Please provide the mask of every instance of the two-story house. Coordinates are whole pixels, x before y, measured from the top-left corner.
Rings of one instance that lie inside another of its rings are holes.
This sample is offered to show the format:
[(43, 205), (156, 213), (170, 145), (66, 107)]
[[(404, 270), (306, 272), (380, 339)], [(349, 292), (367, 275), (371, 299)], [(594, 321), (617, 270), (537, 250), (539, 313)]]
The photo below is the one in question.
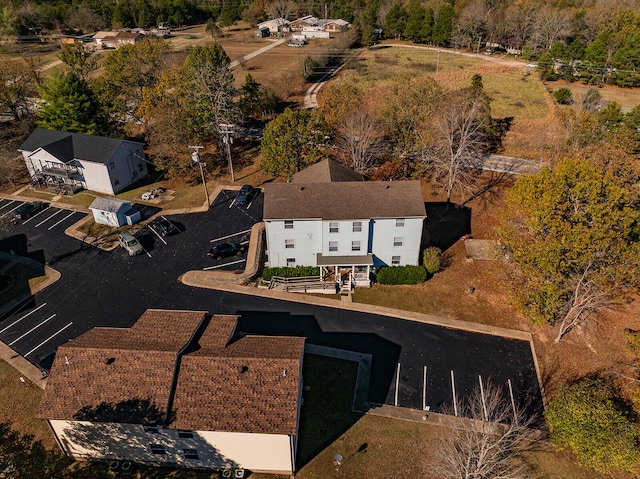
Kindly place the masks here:
[(249, 469), (253, 471), (290, 475), (294, 473), (302, 393), (302, 367), (305, 339), (300, 337), (276, 337), (247, 335), (236, 332), (238, 316), (208, 314), (202, 311), (147, 310), (131, 328), (94, 328), (58, 348), (37, 416), (48, 420), (59, 444), (65, 453), (76, 458), (135, 462), (203, 469)]
[(385, 266), (419, 265), (423, 225), (426, 214), (420, 182), (416, 181), (381, 182), (345, 181), (296, 182), (295, 176), (293, 183), (265, 184), (264, 220), (266, 227), (268, 262), (271, 267), (281, 267), (301, 265), (321, 267), (322, 275), (333, 273), (337, 282), (348, 280), (356, 286), (368, 286), (371, 268)]
[(114, 195), (148, 175), (148, 171), (142, 143), (126, 140), (37, 128), (18, 149), (22, 154), (32, 180), (42, 183), (53, 190), (71, 192), (83, 189)]

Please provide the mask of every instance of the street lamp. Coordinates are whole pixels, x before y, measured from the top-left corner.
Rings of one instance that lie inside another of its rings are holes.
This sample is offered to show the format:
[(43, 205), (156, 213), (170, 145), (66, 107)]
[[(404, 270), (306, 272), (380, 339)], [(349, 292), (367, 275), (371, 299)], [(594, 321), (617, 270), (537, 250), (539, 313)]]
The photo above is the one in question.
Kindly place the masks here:
[(208, 188), (207, 190), (206, 180), (204, 175), (204, 171), (203, 167), (207, 164), (203, 164), (200, 159), (199, 150), (203, 148), (202, 146), (189, 146), (189, 148), (195, 150), (191, 153), (192, 161), (198, 164), (200, 168), (201, 175), (206, 197), (206, 203), (208, 208), (210, 206)]

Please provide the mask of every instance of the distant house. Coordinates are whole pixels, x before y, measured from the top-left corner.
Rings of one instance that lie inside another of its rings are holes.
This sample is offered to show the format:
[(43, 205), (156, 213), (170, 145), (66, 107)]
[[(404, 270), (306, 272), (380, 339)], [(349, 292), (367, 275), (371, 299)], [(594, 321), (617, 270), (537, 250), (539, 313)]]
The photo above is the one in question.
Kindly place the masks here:
[(94, 328), (58, 348), (37, 416), (47, 420), (65, 454), (80, 459), (118, 460), (212, 470), (247, 469), (256, 472), (292, 475), (294, 471), (302, 396), (302, 367), (305, 339), (300, 337), (275, 337), (246, 335), (236, 331), (238, 316), (213, 315), (200, 311), (147, 310), (131, 328)]
[(37, 128), (18, 149), (23, 156), (29, 173), (33, 181), (45, 185), (55, 191), (73, 192), (83, 189), (87, 189), (98, 192), (113, 195), (123, 190), (148, 174), (143, 144), (126, 140), (80, 134)]
[(283, 18), (276, 18), (278, 19), (273, 19), (262, 22), (257, 25), (258, 30), (261, 30), (267, 27), (272, 35), (273, 35), (290, 31), (289, 26), (289, 21)]
[(275, 183), (264, 185), (264, 218), (266, 229), (268, 260), (270, 267), (319, 266), (323, 276), (334, 273), (336, 282), (348, 281), (349, 285), (368, 286), (372, 268), (383, 266), (419, 265), (423, 226), (426, 213), (420, 181), (366, 182), (355, 172), (347, 173), (345, 168), (327, 161), (312, 166), (296, 175), (292, 183)]
[(254, 31), (254, 37), (259, 38), (265, 38), (270, 36), (270, 32), (269, 28), (263, 27), (264, 28), (259, 28)]
[(319, 19), (311, 15), (308, 15), (292, 21), (289, 25), (291, 31), (306, 32), (315, 32), (319, 31), (333, 33), (338, 33), (346, 31), (349, 28), (350, 24), (344, 20), (340, 19)]
[(347, 31), (350, 25), (347, 21), (340, 19), (333, 20), (323, 20), (323, 26), (325, 31), (333, 33), (338, 33)]
[(141, 32), (106, 32), (102, 31), (96, 33), (93, 38), (96, 45), (111, 48), (118, 48), (121, 46), (128, 44), (134, 45), (145, 37)]
[(141, 215), (137, 209), (133, 208), (130, 202), (115, 198), (97, 197), (88, 208), (93, 212), (95, 222), (115, 227), (120, 227), (127, 224), (131, 225), (140, 221)]
[(308, 15), (297, 19), (290, 22), (289, 26), (290, 30), (294, 32), (303, 30), (303, 28), (312, 26), (317, 24), (318, 19), (312, 15)]

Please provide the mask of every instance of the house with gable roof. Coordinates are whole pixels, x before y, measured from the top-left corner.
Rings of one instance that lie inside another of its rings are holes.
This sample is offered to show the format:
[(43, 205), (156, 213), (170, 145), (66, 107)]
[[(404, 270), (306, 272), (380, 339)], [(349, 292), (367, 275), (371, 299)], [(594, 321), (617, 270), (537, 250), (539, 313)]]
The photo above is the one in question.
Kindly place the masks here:
[(333, 274), (336, 282), (349, 286), (369, 286), (372, 269), (383, 266), (419, 265), (423, 228), (426, 212), (420, 181), (362, 181), (362, 176), (330, 160), (324, 160), (294, 175), (292, 183), (267, 183), (264, 188), (264, 218), (267, 242), (268, 263), (270, 267), (317, 266), (321, 268), (321, 277)]
[(126, 140), (37, 128), (18, 149), (22, 154), (32, 181), (45, 185), (54, 191), (74, 192), (83, 189), (114, 195), (148, 175), (147, 165), (142, 143)]
[(131, 328), (94, 328), (58, 348), (37, 416), (48, 421), (62, 450), (67, 454), (78, 459), (122, 460), (153, 464), (217, 470), (238, 469), (290, 475), (294, 473), (302, 394), (302, 364), (305, 339), (300, 337), (280, 337), (245, 335), (236, 331), (238, 317), (231, 315), (211, 315), (202, 311), (147, 310)]
[(96, 223), (117, 227), (135, 224), (141, 220), (141, 212), (132, 206), (131, 202), (115, 198), (97, 197), (91, 204), (89, 208), (92, 212)]

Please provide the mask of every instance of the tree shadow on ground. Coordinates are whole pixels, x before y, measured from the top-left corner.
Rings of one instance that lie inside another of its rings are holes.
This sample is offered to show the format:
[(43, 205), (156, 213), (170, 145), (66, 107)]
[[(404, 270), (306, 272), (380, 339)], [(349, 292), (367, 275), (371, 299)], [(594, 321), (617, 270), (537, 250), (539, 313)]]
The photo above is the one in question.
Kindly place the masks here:
[(439, 248), (443, 251), (447, 250), (463, 236), (471, 233), (471, 209), (468, 207), (446, 202), (434, 202), (432, 203), (426, 203), (427, 217), (423, 227), (423, 238), (424, 246), (434, 246)]

